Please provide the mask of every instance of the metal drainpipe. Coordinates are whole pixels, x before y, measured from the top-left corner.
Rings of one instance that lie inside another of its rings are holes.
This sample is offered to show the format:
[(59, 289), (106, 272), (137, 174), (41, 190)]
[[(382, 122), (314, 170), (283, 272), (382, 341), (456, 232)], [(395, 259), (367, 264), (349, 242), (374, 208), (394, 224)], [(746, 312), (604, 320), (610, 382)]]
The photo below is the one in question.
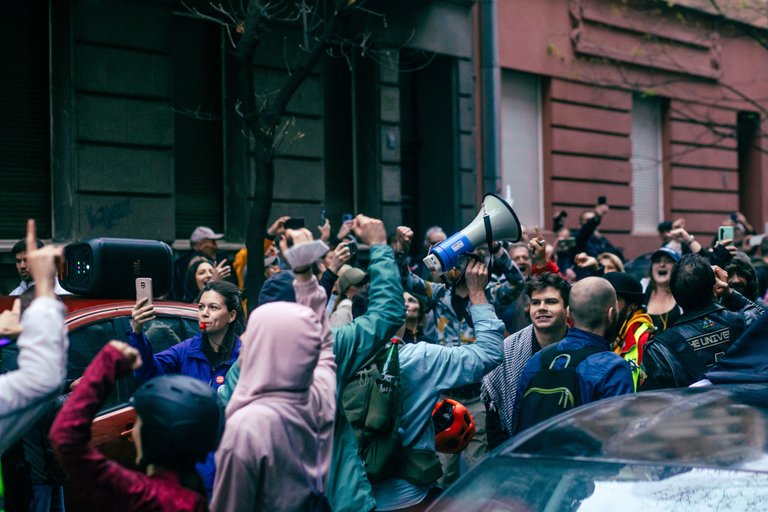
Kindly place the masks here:
[(351, 58), (352, 65), (351, 68), (351, 112), (352, 134), (352, 171), (353, 215), (359, 214), (359, 198), (358, 185), (359, 181), (358, 144), (359, 139), (358, 132), (359, 128), (358, 121), (357, 94), (357, 81), (358, 77), (357, 70), (357, 56), (354, 52)]
[(497, 0), (479, 0), (479, 9), (480, 51), (479, 50), (481, 82), (481, 127), (482, 131), (481, 144), (481, 150), (483, 170), (483, 192), (500, 192), (500, 147), (498, 142), (500, 135), (499, 125), (500, 87), (500, 69), (498, 63), (497, 40)]

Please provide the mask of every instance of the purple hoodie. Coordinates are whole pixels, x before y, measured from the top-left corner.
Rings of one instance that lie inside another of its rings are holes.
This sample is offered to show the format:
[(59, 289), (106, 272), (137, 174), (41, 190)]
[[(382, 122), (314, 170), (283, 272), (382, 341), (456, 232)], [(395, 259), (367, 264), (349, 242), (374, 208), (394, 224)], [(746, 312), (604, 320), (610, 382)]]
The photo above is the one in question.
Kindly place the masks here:
[[(240, 378), (226, 410), (227, 420), (224, 435), (216, 455), (217, 472), (211, 509), (215, 511), (238, 511), (249, 510), (292, 511), (305, 509), (311, 495), (310, 483), (320, 483), (323, 491), (327, 483), (330, 466), (336, 402), (336, 368), (332, 347), (333, 341), (324, 312), (326, 294), (313, 277), (306, 283), (293, 283), (305, 305), (285, 302), (270, 303), (256, 309), (250, 316), (246, 330), (242, 337)], [(304, 287), (311, 289), (310, 293), (298, 291)]]

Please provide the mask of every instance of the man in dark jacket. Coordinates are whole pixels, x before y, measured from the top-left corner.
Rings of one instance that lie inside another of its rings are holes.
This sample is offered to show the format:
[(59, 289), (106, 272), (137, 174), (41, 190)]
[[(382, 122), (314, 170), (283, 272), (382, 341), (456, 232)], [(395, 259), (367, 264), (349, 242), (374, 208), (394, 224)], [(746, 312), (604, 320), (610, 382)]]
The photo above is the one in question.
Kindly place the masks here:
[(704, 373), (726, 354), (734, 341), (763, 313), (762, 309), (728, 286), (726, 272), (716, 266), (714, 271), (708, 260), (697, 254), (690, 254), (683, 257), (673, 266), (670, 285), (673, 296), (684, 312), (682, 316), (673, 327), (652, 338), (646, 346), (644, 364), (648, 377), (642, 386), (642, 390), (687, 386), (701, 379)]
[(611, 210), (607, 204), (596, 204), (594, 211), (586, 211), (581, 214), (580, 219), (581, 226), (575, 236), (575, 243), (574, 254), (585, 252), (590, 256), (596, 257), (600, 254), (606, 252), (614, 254), (624, 261), (623, 249), (614, 246), (607, 238), (600, 233), (598, 228), (604, 216)]

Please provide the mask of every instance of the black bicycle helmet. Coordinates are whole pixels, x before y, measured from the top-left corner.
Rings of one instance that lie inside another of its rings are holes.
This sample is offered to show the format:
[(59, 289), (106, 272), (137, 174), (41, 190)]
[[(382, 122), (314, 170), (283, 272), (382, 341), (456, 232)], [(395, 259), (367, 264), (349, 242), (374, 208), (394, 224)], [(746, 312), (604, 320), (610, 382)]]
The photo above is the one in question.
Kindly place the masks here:
[(152, 464), (191, 463), (203, 461), (208, 453), (216, 449), (222, 436), (224, 425), (224, 412), (215, 391), (205, 383), (197, 379), (181, 375), (163, 375), (144, 383), (135, 393), (130, 401), (142, 423), (141, 430), (142, 456), (140, 463), (142, 467)]

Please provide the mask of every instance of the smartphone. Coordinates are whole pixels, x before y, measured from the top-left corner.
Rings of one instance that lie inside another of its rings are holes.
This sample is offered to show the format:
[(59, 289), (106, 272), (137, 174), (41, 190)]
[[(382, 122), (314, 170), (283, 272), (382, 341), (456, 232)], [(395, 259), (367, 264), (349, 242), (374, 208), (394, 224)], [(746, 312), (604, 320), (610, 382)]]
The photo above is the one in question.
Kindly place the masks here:
[(305, 227), (305, 223), (304, 218), (290, 218), (284, 223), (285, 229), (294, 229), (292, 230), (300, 229)]
[(557, 248), (559, 251), (563, 251), (571, 249), (575, 247), (576, 243), (575, 238), (569, 237), (570, 238), (565, 238), (558, 240), (557, 244)]
[(734, 226), (720, 226), (718, 229), (718, 241), (729, 240), (734, 240)]
[(345, 213), (344, 215), (343, 213), (341, 220), (342, 224), (345, 222), (353, 220), (353, 215), (350, 213)]
[(325, 224), (326, 220), (326, 210), (324, 207), (321, 211), (320, 227), (321, 226), (323, 226)]
[(140, 278), (136, 278), (135, 284), (136, 286), (136, 298), (137, 302), (143, 298), (147, 298), (147, 303), (144, 305), (151, 305), (153, 296), (152, 282), (152, 278)]
[(347, 246), (349, 250), (350, 256), (350, 261), (354, 261), (358, 251), (358, 247), (356, 242), (353, 240), (351, 240), (347, 242)]
[(597, 197), (597, 204), (600, 205), (607, 204), (607, 200), (606, 196), (602, 195)]

